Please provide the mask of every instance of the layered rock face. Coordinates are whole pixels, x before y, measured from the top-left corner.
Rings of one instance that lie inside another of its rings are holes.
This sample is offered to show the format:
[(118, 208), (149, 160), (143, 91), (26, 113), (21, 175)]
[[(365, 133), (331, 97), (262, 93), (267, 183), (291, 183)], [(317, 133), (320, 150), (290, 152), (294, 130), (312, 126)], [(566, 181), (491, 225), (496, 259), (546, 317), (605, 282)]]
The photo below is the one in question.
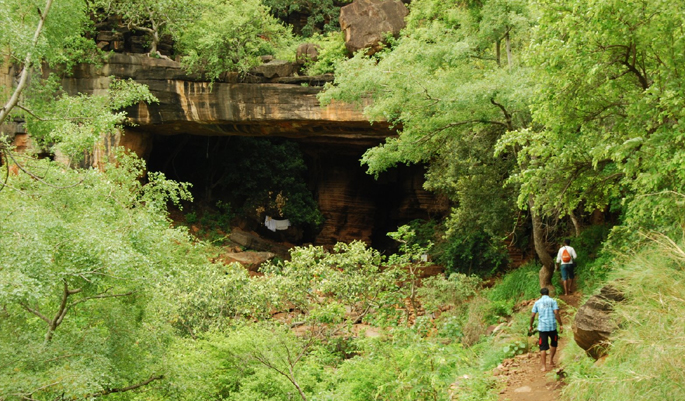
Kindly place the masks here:
[[(321, 88), (313, 85), (328, 79), (320, 77), (274, 77), (267, 82), (255, 83), (206, 82), (197, 76), (187, 74), (173, 61), (150, 58), (142, 55), (112, 54), (108, 63), (100, 67), (80, 66), (72, 76), (63, 80), (65, 88), (72, 93), (93, 93), (107, 88), (112, 76), (136, 81), (147, 86), (160, 102), (155, 104), (140, 104), (127, 110), (130, 120), (136, 125), (126, 129), (125, 135), (115, 138), (107, 147), (124, 146), (146, 159), (155, 149), (155, 141), (172, 135), (199, 136), (255, 136), (286, 137), (298, 142), (309, 160), (309, 182), (326, 222), (314, 241), (317, 245), (331, 245), (338, 241), (362, 240), (370, 244), (387, 241), (385, 233), (412, 219), (444, 215), (449, 205), (422, 189), (423, 169), (419, 167), (399, 169), (384, 175), (377, 181), (365, 173), (365, 168), (359, 165), (359, 159), (365, 150), (380, 143), (393, 134), (384, 123), (369, 124), (358, 106), (336, 103), (321, 107), (316, 96)], [(180, 147), (178, 157), (183, 158), (184, 147)], [(310, 86), (301, 86), (299, 82), (308, 82)]]
[(327, 79), (320, 77), (300, 78), (277, 78), (265, 83), (250, 83), (206, 82), (198, 76), (186, 74), (175, 61), (150, 58), (143, 55), (112, 54), (106, 64), (100, 68), (90, 65), (81, 65), (72, 76), (63, 80), (64, 88), (71, 93), (91, 93), (107, 88), (111, 80), (110, 76), (125, 79), (130, 78), (149, 87), (151, 92), (160, 100), (157, 104), (140, 104), (127, 110), (130, 120), (141, 128), (135, 130), (158, 134), (172, 134), (191, 133), (197, 135), (271, 135), (293, 137), (320, 136), (355, 138), (383, 138), (391, 134), (384, 123), (370, 125), (357, 106), (335, 103), (322, 109), (316, 96), (321, 88), (313, 86), (300, 86), (301, 81), (318, 83)]

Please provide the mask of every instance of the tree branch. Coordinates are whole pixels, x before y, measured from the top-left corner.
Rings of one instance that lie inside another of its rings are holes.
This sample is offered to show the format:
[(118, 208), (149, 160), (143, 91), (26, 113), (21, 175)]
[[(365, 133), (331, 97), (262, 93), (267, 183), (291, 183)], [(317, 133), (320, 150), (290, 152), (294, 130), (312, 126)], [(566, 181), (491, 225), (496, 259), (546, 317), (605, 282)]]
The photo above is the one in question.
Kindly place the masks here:
[[(15, 394), (15, 395), (20, 397), (25, 400), (35, 401), (39, 401), (31, 397), (36, 392), (47, 389), (47, 388), (55, 386), (63, 382), (63, 380), (60, 380), (55, 382), (47, 384), (35, 389), (30, 391), (31, 392), (20, 394)], [(4, 397), (0, 400), (4, 401)]]
[[(18, 103), (21, 93), (26, 85), (28, 80), (30, 65), (31, 67), (31, 59), (32, 55), (30, 51), (26, 55), (25, 59), (23, 63), (23, 67), (18, 84), (7, 103), (0, 109), (0, 125), (3, 123), (11, 111)], [(36, 46), (40, 37), (41, 32), (45, 23), (48, 13), (53, 2), (53, 0), (47, 0), (43, 12), (39, 12), (40, 17), (32, 42), (32, 47)]]
[(131, 291), (131, 292), (120, 294), (105, 294), (109, 289), (103, 293), (93, 296), (83, 298), (76, 301), (70, 304), (69, 307), (70, 308), (80, 303), (85, 302), (89, 300), (96, 299), (110, 298), (119, 297), (129, 296), (135, 293)]
[(119, 388), (110, 388), (84, 397), (84, 398), (99, 397), (110, 394), (116, 393), (120, 393), (129, 391), (134, 390), (147, 385), (155, 381), (164, 379), (164, 375), (160, 375), (156, 376), (152, 374), (149, 378), (142, 382), (125, 387)]
[(45, 336), (45, 344), (49, 343), (51, 340), (57, 327), (61, 324), (63, 320), (66, 315), (68, 309), (67, 304), (68, 297), (74, 294), (78, 293), (82, 291), (81, 289), (77, 289), (71, 290), (68, 288), (68, 284), (65, 279), (64, 283), (64, 287), (62, 299), (58, 310), (53, 320), (48, 323), (48, 330)]
[(272, 364), (260, 353), (256, 349), (252, 353), (252, 357), (267, 367), (272, 369), (286, 378), (293, 384), (298, 391), (301, 397), (304, 401), (308, 401), (303, 391), (299, 385), (295, 380), (293, 372), (293, 368), (290, 363), (289, 350), (286, 346), (286, 351), (288, 354), (289, 369), (290, 375)]
[(479, 119), (477, 120), (469, 120), (457, 122), (453, 122), (429, 132), (428, 134), (413, 142), (418, 143), (426, 141), (436, 134), (448, 129), (459, 126), (473, 124), (482, 124), (497, 125), (502, 126), (508, 129), (509, 128), (507, 124), (498, 121), (490, 120)]
[(47, 186), (58, 189), (67, 189), (75, 187), (83, 183), (85, 178), (83, 178), (78, 182), (72, 185), (66, 186), (59, 186), (49, 183), (41, 178), (32, 173), (22, 166), (14, 157), (10, 151), (5, 151), (4, 153), (11, 158), (13, 162), (17, 165), (19, 169), (34, 179), (38, 181)]
[(496, 102), (493, 96), (490, 100), (491, 103), (499, 108), (503, 113), (505, 117), (506, 123), (507, 121), (506, 125), (509, 131), (513, 131), (513, 126), (512, 119), (511, 115), (503, 105)]
[(14, 107), (16, 107), (23, 110), (39, 121), (43, 122), (50, 121), (82, 121), (95, 120), (95, 117), (71, 117), (49, 118), (42, 118), (37, 115), (32, 111), (24, 106), (18, 104)]
[(129, 22), (128, 27), (130, 29), (143, 31), (147, 33), (154, 33), (154, 30), (146, 27), (137, 25)]
[(0, 166), (5, 165), (6, 169), (5, 172), (5, 176), (0, 187), (0, 191), (2, 191), (7, 185), (7, 183), (9, 179), (10, 168), (9, 167), (9, 161), (7, 157), (6, 152), (8, 151), (6, 147), (4, 142), (3, 142), (1, 143), (0, 144)]
[[(645, 75), (644, 75), (635, 67), (636, 61), (637, 51), (634, 44), (630, 44), (632, 45), (627, 49), (624, 60), (620, 63), (623, 65), (631, 72), (637, 77), (643, 90), (647, 90), (651, 85)], [(630, 60), (632, 54), (633, 57), (632, 64), (631, 64)]]
[(30, 307), (22, 302), (18, 303), (25, 309), (29, 312), (37, 316), (46, 322), (46, 323), (51, 324), (51, 320), (45, 316), (37, 310)]

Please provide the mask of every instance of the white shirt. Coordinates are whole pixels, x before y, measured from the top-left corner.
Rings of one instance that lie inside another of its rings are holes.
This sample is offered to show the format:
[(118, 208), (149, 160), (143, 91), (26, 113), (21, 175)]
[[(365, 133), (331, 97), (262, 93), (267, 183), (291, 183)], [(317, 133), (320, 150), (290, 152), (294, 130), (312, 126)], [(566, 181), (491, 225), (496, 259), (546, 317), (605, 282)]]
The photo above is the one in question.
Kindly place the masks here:
[[(571, 246), (567, 246), (565, 245), (559, 249), (556, 260), (558, 264), (569, 264), (573, 262), (577, 257), (575, 250)], [(562, 261), (562, 257), (563, 249), (565, 248), (572, 258), (572, 261), (567, 263), (563, 263)]]

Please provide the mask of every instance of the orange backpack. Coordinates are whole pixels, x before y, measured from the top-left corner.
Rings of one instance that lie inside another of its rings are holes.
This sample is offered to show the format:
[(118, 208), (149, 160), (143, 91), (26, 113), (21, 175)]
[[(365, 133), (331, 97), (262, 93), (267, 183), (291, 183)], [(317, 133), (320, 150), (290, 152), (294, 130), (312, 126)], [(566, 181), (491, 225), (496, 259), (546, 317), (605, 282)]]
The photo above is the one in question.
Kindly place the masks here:
[(571, 256), (565, 246), (562, 251), (561, 257), (562, 263), (567, 264), (571, 262), (572, 260)]

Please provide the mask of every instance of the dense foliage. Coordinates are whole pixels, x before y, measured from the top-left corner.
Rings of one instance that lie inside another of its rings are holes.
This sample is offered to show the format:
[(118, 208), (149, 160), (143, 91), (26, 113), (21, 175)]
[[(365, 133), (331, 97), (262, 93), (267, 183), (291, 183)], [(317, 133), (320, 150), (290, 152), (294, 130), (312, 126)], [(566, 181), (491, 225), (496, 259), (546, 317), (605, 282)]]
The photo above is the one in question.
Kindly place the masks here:
[(521, 226), (520, 208), (531, 215), (535, 249), (547, 273), (542, 285), (550, 285), (552, 261), (547, 251), (549, 237), (557, 234), (555, 221), (568, 215), (579, 233), (579, 216), (596, 210), (620, 213), (631, 234), (636, 228), (679, 231), (681, 213), (670, 213), (680, 207), (683, 189), (680, 147), (680, 80), (677, 72), (682, 63), (678, 49), (680, 20), (664, 10), (673, 5), (657, 1), (650, 2), (578, 1), (564, 4), (542, 1), (433, 2), (413, 1), (406, 31), (384, 52), (370, 57), (360, 54), (337, 67), (336, 80), (321, 98), (325, 102), (335, 99), (361, 103), (373, 99), (365, 111), (371, 120), (386, 119), (400, 128), (400, 135), (367, 152), (362, 160), (373, 175), (399, 163), (429, 163), (426, 188), (447, 194), (456, 205), (448, 223), (450, 243), (465, 262), (472, 255), (492, 254), (491, 263), (497, 263), (496, 249), (503, 250), (502, 240)]
[(341, 6), (352, 1), (349, 0), (264, 0), (264, 4), (270, 8), (272, 14), (286, 21), (290, 20), (292, 16), (301, 16), (306, 18), (306, 23), (301, 28), (301, 34), (306, 37), (312, 36), (315, 33), (323, 33), (331, 31), (337, 31), (340, 29), (338, 21)]
[(678, 73), (685, 60), (678, 49), (685, 38), (680, 32), (683, 22), (672, 13), (674, 9), (682, 10), (682, 3), (604, 1), (576, 1), (560, 5), (553, 2), (541, 2), (542, 17), (528, 62), (537, 70), (536, 100), (531, 106), (539, 128), (511, 133), (505, 142), (519, 144), (518, 161), (524, 170), (518, 180), (523, 184), (519, 199), (521, 203), (531, 194), (535, 193), (540, 207), (548, 211), (556, 208), (566, 212), (578, 209), (592, 210), (619, 202), (625, 212), (626, 222), (636, 227), (661, 230), (682, 225), (681, 213), (671, 213), (679, 204), (683, 188), (681, 108), (683, 80)]
[(287, 43), (290, 34), (289, 29), (280, 24), (268, 13), (268, 9), (258, 0), (198, 0), (201, 15), (178, 35), (178, 46), (184, 57), (181, 61), (192, 71), (205, 72), (209, 78), (215, 79), (227, 71), (245, 72), (262, 62), (257, 56), (273, 53), (279, 44)]
[[(159, 175), (150, 175), (146, 186), (139, 183), (140, 163), (121, 159), (121, 167), (110, 166), (105, 172), (72, 170), (43, 161), (27, 160), (24, 167), (43, 171), (42, 182), (24, 174), (10, 180), (1, 192), (0, 277), (0, 303), (3, 307), (1, 331), (3, 339), (0, 350), (3, 360), (0, 377), (0, 394), (11, 399), (67, 397), (90, 398), (153, 379), (161, 379), (164, 374), (156, 365), (166, 352), (168, 331), (149, 307), (161, 286), (186, 264), (190, 249), (188, 236), (181, 231), (171, 229), (163, 213), (167, 200), (187, 199), (188, 189)], [(54, 185), (71, 186), (66, 189), (49, 186)]]

